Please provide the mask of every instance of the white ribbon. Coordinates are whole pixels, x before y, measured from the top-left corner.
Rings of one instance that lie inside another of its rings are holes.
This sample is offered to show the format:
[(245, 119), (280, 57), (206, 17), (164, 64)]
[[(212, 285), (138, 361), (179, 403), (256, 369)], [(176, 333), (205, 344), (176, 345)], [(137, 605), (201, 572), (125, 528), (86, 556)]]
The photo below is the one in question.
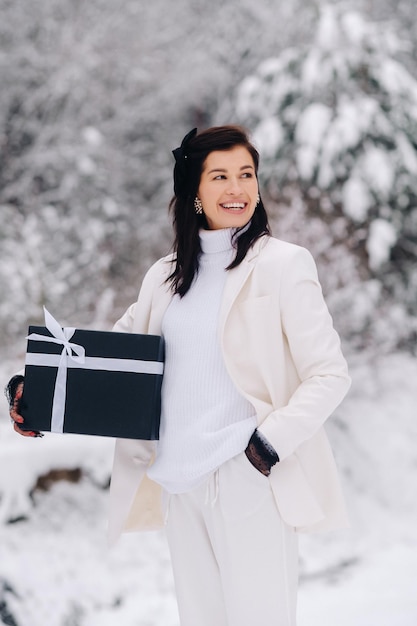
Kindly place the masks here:
[[(163, 371), (163, 363), (156, 361), (149, 361), (101, 357), (90, 357), (86, 356), (83, 363), (71, 361), (67, 361), (67, 368), (72, 368), (102, 371), (125, 372), (145, 374), (151, 374), (162, 375)], [(28, 353), (26, 356), (26, 365), (54, 367), (59, 367), (60, 355), (50, 354)]]
[[(66, 396), (67, 368), (71, 360), (81, 366), (85, 361), (85, 350), (83, 346), (69, 342), (76, 329), (70, 327), (62, 328), (52, 315), (51, 315), (44, 306), (45, 325), (51, 334), (51, 337), (33, 333), (26, 338), (35, 341), (41, 341), (59, 344), (63, 346), (61, 356), (57, 355), (59, 359), (52, 407), (51, 428), (51, 432), (59, 433), (63, 432), (65, 410)], [(29, 364), (27, 358), (25, 363)]]

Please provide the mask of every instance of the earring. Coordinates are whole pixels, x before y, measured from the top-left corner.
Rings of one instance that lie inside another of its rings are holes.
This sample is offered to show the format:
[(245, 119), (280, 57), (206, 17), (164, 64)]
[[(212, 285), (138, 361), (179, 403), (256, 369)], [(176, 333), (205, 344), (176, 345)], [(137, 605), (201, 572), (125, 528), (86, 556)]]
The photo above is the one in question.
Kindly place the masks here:
[(195, 213), (200, 215), (201, 214), (203, 213), (203, 207), (200, 199), (196, 196), (194, 200), (194, 205)]
[(259, 205), (260, 201), (260, 196), (258, 192), (255, 206), (255, 208)]

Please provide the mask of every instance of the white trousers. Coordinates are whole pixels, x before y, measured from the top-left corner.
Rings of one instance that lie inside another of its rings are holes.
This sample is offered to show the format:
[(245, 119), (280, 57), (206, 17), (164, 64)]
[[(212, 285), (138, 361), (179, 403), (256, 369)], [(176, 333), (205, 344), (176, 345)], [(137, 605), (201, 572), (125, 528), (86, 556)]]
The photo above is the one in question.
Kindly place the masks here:
[(296, 601), (298, 581), (298, 543), (295, 531), (284, 523), (280, 517), (268, 479), (254, 468), (243, 452), (221, 466), (206, 482), (189, 493), (169, 496), (167, 533), (173, 568), (181, 626), (296, 626)]

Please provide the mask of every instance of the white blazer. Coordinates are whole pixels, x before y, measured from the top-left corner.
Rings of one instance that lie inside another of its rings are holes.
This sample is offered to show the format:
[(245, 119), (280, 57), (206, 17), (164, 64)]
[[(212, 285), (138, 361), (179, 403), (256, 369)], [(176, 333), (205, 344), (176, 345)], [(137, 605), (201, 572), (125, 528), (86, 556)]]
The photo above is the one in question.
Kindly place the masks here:
[[(285, 522), (302, 532), (330, 529), (347, 526), (347, 518), (334, 460), (323, 424), (344, 397), (350, 385), (346, 362), (341, 352), (340, 342), (322, 295), (315, 264), (309, 252), (304, 248), (265, 236), (254, 244), (241, 264), (228, 272), (219, 319), (219, 336), (226, 368), (239, 391), (255, 408), (259, 429), (279, 453), (280, 462), (273, 467), (269, 478), (279, 511)], [(156, 529), (163, 525), (162, 488), (147, 477), (146, 471), (153, 458), (155, 446), (153, 442), (119, 439), (116, 445), (110, 493), (109, 539), (112, 544), (121, 532)], [(172, 270), (172, 255), (155, 262), (144, 278), (138, 299), (115, 325), (114, 331), (160, 334), (163, 315), (173, 295), (165, 281)]]

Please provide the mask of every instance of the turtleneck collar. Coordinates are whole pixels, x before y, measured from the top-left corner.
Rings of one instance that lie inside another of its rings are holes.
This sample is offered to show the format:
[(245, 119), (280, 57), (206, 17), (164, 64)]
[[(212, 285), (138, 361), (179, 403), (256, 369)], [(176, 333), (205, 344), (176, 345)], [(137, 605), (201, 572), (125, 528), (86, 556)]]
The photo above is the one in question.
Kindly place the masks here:
[(203, 254), (212, 254), (230, 251), (233, 249), (232, 242), (232, 236), (236, 229), (234, 228), (224, 228), (226, 229), (206, 230), (200, 229), (199, 234), (201, 247)]

